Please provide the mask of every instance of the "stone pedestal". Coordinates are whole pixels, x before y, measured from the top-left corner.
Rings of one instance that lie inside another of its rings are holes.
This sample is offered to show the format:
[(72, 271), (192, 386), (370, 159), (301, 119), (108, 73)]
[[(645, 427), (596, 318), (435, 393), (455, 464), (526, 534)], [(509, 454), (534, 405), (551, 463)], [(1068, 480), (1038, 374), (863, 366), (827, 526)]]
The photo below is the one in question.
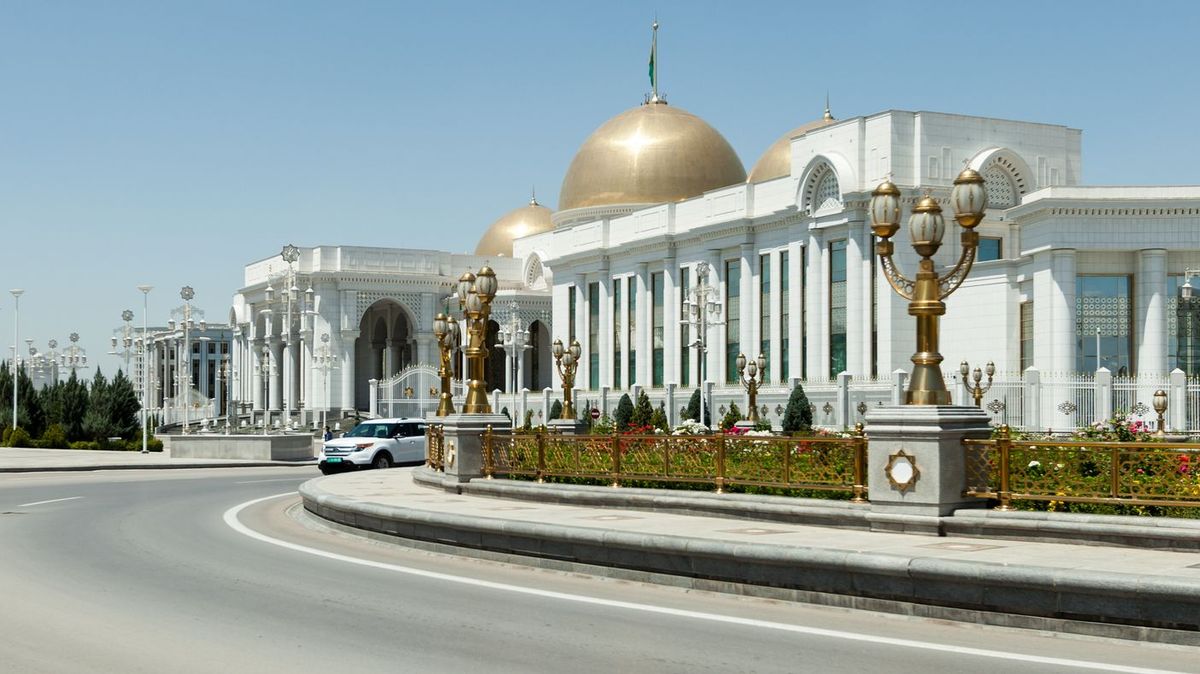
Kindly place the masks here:
[(735, 422), (734, 427), (738, 429), (745, 429), (745, 431), (753, 430), (757, 423), (747, 420), (742, 420)]
[(511, 423), (507, 417), (501, 414), (454, 414), (440, 418), (443, 424), (445, 453), (443, 486), (449, 491), (461, 492), (461, 485), (483, 475), (483, 466), (482, 435), (490, 426), (495, 435), (505, 437), (511, 433)]
[[(906, 405), (900, 406), (874, 407), (866, 415), (866, 434), (868, 438), (868, 457), (867, 478), (872, 530), (942, 535), (942, 518), (961, 508), (976, 508), (985, 506), (984, 500), (962, 496), (966, 485), (963, 439), (987, 439), (991, 434), (988, 415), (976, 407)], [(892, 468), (889, 481), (889, 464)]]
[(568, 435), (583, 435), (587, 433), (587, 424), (583, 421), (568, 419), (555, 419), (550, 421), (547, 427), (550, 432)]

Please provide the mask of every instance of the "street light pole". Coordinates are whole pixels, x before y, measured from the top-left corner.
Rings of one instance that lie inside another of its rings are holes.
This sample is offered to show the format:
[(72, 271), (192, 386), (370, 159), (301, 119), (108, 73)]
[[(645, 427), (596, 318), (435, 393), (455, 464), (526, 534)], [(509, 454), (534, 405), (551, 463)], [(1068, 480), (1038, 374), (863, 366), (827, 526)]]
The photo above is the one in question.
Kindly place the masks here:
[(149, 353), (148, 324), (148, 294), (154, 286), (148, 285), (139, 285), (137, 289), (143, 292), (143, 318), (142, 353), (142, 385), (143, 393), (141, 405), (143, 431), (142, 436), (142, 453), (148, 453), (148, 422), (147, 411), (149, 400), (149, 388), (148, 367)]
[(12, 394), (13, 398), (12, 417), (12, 428), (15, 430), (17, 426), (18, 404), (17, 349), (19, 342), (19, 298), (23, 293), (24, 289), (12, 289), (10, 292), (14, 298), (15, 302), (14, 311), (14, 332), (12, 372)]
[[(720, 319), (722, 306), (718, 300), (708, 298), (716, 293), (716, 289), (708, 284), (709, 264), (703, 260), (696, 266), (697, 285), (691, 289), (690, 296), (684, 302), (688, 317), (683, 322), (696, 328), (698, 336), (692, 345), (697, 348), (700, 379), (700, 424), (705, 425), (706, 396), (704, 391), (705, 382), (708, 329), (714, 326), (723, 325), (724, 321)], [(711, 423), (711, 412), (708, 419)]]

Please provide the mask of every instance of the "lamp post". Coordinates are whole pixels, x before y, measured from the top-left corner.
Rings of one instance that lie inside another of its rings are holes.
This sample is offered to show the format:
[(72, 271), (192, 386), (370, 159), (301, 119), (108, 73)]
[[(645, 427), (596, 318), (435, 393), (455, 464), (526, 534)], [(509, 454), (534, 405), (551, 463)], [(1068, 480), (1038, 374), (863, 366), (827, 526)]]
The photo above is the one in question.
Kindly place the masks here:
[(582, 351), (581, 346), (578, 340), (573, 340), (569, 347), (565, 348), (561, 340), (557, 339), (553, 342), (552, 351), (558, 372), (562, 383), (564, 403), (562, 408), (561, 419), (575, 420), (576, 416), (573, 402), (572, 393), (579, 361)]
[(485, 366), (488, 350), (486, 343), (487, 325), (490, 317), (491, 303), (495, 296), (498, 283), (494, 272), (489, 266), (484, 266), (477, 275), (467, 273), (460, 278), (459, 285), (460, 297), (463, 303), (468, 337), (467, 358), (469, 382), (463, 410), (465, 414), (490, 414), (492, 410), (486, 394)]
[(758, 390), (762, 383), (762, 377), (766, 370), (766, 360), (764, 355), (760, 354), (757, 361), (752, 360), (748, 362), (744, 354), (740, 353), (735, 360), (739, 380), (746, 389), (748, 394), (748, 402), (749, 408), (747, 421), (758, 423), (759, 419), (756, 401)]
[(1157, 429), (1154, 436), (1161, 439), (1166, 437), (1164, 416), (1168, 406), (1168, 394), (1163, 390), (1159, 389), (1153, 395), (1152, 403), (1154, 409), (1157, 414)]
[(1177, 308), (1178, 357), (1186, 374), (1190, 376), (1200, 372), (1197, 362), (1198, 332), (1200, 332), (1200, 298), (1195, 297), (1193, 287), (1191, 283), (1192, 278), (1200, 276), (1200, 269), (1193, 269), (1189, 268), (1184, 270), (1184, 283), (1180, 286)]
[(138, 285), (138, 290), (142, 292), (144, 301), (141, 351), (142, 355), (142, 374), (143, 392), (141, 406), (143, 431), (142, 436), (142, 453), (148, 453), (148, 428), (147, 409), (149, 405), (149, 388), (148, 365), (150, 349), (150, 341), (148, 337), (148, 294), (154, 287), (150, 285)]
[(697, 349), (700, 377), (699, 381), (701, 394), (700, 407), (700, 423), (707, 426), (705, 419), (706, 402), (704, 391), (708, 334), (708, 328), (725, 324), (721, 319), (722, 305), (716, 298), (717, 288), (708, 284), (709, 266), (707, 262), (701, 261), (696, 266), (697, 284), (690, 290), (689, 297), (683, 301), (687, 317), (683, 322), (694, 328), (698, 338), (690, 345)]
[[(260, 379), (265, 390), (263, 392), (265, 398), (270, 386), (271, 367), (270, 358), (270, 347), (264, 344), (261, 350), (261, 357), (257, 367), (261, 375)], [(267, 435), (271, 411), (269, 405), (265, 405), (263, 412), (263, 435)]]
[(519, 307), (515, 300), (509, 303), (510, 312), (508, 325), (501, 328), (499, 332), (499, 337), (502, 347), (509, 357), (511, 364), (508, 373), (510, 387), (508, 393), (516, 394), (522, 369), (523, 353), (531, 348), (531, 339), (529, 329), (522, 329), (520, 324)]
[(14, 332), (12, 374), (13, 406), (12, 409), (12, 428), (15, 430), (17, 423), (18, 400), (17, 355), (17, 346), (19, 343), (19, 299), (25, 290), (22, 289), (12, 289), (10, 292), (14, 298)]
[(84, 369), (88, 368), (86, 350), (78, 345), (81, 336), (76, 332), (72, 332), (69, 336), (70, 345), (65, 347), (60, 357), (60, 360), (63, 366), (70, 369), (73, 376), (78, 369)]
[[(129, 371), (130, 358), (133, 352), (133, 331), (130, 324), (134, 316), (133, 310), (126, 309), (121, 314), (123, 323), (122, 327), (118, 329), (120, 336), (114, 334), (111, 339), (111, 349), (108, 355), (114, 355), (123, 356), (124, 360), (124, 371), (128, 377)], [(117, 347), (121, 347), (119, 351)]]
[(323, 378), (324, 406), (322, 409), (322, 416), (321, 423), (322, 429), (326, 425), (327, 419), (327, 412), (330, 406), (329, 395), (329, 372), (333, 366), (335, 358), (332, 354), (329, 344), (330, 340), (330, 335), (326, 333), (321, 335), (321, 344), (314, 356), (314, 365), (322, 371)]
[(435, 318), (433, 326), (433, 331), (439, 347), (439, 365), (440, 393), (436, 416), (442, 417), (454, 414), (454, 410), (451, 389), (452, 366), (451, 361), (453, 352), (458, 348), (459, 336), (457, 321), (453, 317), (449, 317), (442, 313), (438, 313)]
[(983, 219), (986, 206), (986, 193), (982, 176), (968, 167), (956, 178), (950, 199), (955, 209), (955, 219), (962, 228), (960, 258), (952, 270), (940, 276), (936, 273), (932, 257), (941, 246), (946, 226), (937, 199), (926, 194), (913, 208), (909, 223), (909, 233), (914, 250), (921, 256), (915, 281), (904, 277), (893, 262), (894, 242), (890, 239), (899, 229), (901, 206), (901, 192), (891, 181), (885, 181), (873, 191), (870, 206), (873, 233), (879, 238), (876, 248), (884, 275), (896, 293), (909, 302), (908, 313), (917, 319), (917, 350), (911, 358), (914, 365), (906, 400), (908, 405), (950, 405), (950, 395), (945, 386), (940, 367), (943, 358), (939, 351), (939, 319), (945, 312), (944, 299), (957, 290), (969, 272), (976, 256), (979, 235), (975, 228)]
[[(964, 387), (973, 397), (976, 407), (982, 408), (982, 398), (991, 388), (995, 371), (994, 363), (990, 361), (986, 364), (984, 372), (977, 367), (972, 371), (968, 362), (964, 360), (960, 364), (960, 371)], [(987, 383), (981, 386), (982, 378), (986, 371)]]
[(293, 338), (292, 308), (298, 297), (298, 289), (295, 283), (294, 264), (299, 260), (300, 254), (299, 249), (294, 244), (287, 244), (282, 248), (280, 256), (287, 264), (285, 303), (285, 320), (283, 332), (284, 356), (284, 385), (283, 400), (285, 428), (290, 428), (292, 424), (291, 399), (296, 383), (292, 374), (296, 370), (292, 367), (293, 350), (295, 346)]
[(224, 396), (225, 408), (224, 410), (226, 434), (231, 434), (231, 429), (230, 418), (232, 407), (232, 395), (230, 363), (228, 357), (225, 356), (221, 358), (221, 364), (217, 374), (219, 379), (222, 383), (224, 390)]
[(190, 286), (183, 286), (180, 292), (180, 297), (185, 301), (183, 320), (183, 357), (179, 359), (178, 370), (181, 376), (177, 380), (177, 389), (183, 398), (183, 426), (182, 433), (187, 435), (190, 418), (190, 410), (192, 383), (192, 370), (190, 336), (190, 331), (193, 324), (191, 301), (194, 297), (194, 289)]

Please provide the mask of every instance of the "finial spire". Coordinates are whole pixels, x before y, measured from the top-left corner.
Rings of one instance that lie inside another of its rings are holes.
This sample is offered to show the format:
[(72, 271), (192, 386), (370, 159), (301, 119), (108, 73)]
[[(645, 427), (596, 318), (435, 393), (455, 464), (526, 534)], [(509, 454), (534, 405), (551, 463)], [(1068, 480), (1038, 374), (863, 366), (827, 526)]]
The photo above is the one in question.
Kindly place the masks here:
[(831, 113), (829, 99), (829, 94), (827, 90), (825, 100), (825, 106), (823, 118), (826, 121), (832, 121), (835, 119)]
[(657, 58), (657, 33), (659, 26), (656, 15), (652, 25), (652, 46), (649, 61), (649, 76), (652, 86), (651, 103), (658, 103), (660, 99), (658, 93)]
[(529, 205), (534, 206), (539, 205), (536, 199), (536, 190), (535, 186), (531, 186), (531, 196)]

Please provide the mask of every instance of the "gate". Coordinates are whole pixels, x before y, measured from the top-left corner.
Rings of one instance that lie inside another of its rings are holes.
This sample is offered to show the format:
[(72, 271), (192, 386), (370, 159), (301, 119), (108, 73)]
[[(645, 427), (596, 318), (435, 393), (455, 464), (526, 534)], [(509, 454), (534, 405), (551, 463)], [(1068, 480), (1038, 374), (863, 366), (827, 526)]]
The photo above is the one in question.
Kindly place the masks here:
[[(440, 381), (436, 367), (429, 365), (414, 365), (406, 368), (389, 378), (378, 382), (376, 405), (372, 412), (380, 417), (403, 417), (424, 418), (429, 413), (435, 412), (439, 403)], [(457, 401), (462, 401), (463, 387), (462, 380), (451, 380), (451, 393)]]

